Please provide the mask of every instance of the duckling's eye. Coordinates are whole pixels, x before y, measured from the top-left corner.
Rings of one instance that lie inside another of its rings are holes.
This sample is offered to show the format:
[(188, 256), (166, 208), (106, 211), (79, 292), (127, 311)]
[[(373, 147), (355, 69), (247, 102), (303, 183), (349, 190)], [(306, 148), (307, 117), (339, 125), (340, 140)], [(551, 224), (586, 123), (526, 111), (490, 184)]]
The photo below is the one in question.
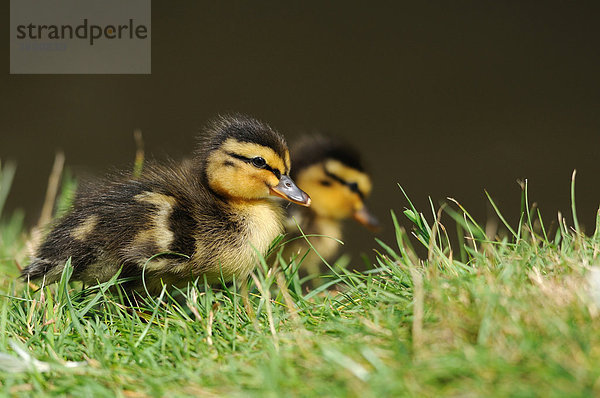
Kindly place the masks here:
[(351, 182), (353, 183), (348, 183), (348, 186), (352, 192), (359, 193), (358, 184), (355, 182)]
[(331, 181), (325, 180), (321, 180), (320, 183), (322, 186), (326, 186), (327, 187), (332, 185)]
[(260, 157), (255, 157), (252, 159), (252, 163), (255, 167), (259, 168), (263, 168), (266, 166), (266, 162), (264, 158)]

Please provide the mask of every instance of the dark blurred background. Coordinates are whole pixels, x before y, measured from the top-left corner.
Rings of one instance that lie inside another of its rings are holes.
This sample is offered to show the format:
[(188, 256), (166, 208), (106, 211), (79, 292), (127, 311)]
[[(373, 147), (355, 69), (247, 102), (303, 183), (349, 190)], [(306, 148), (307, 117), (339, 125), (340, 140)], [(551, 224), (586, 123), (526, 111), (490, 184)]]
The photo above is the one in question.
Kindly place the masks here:
[[(407, 204), (396, 184), (401, 183), (419, 209), (427, 212), (429, 195), (437, 205), (448, 196), (456, 198), (482, 222), (493, 216), (484, 194), (486, 188), (512, 223), (518, 222), (521, 191), (516, 179), (529, 178), (531, 201), (537, 202), (547, 222), (555, 220), (558, 210), (570, 215), (570, 176), (577, 169), (577, 207), (580, 220), (591, 233), (600, 198), (597, 182), (600, 121), (600, 26), (596, 2), (532, 2), (452, 1), (368, 3), (330, 2), (156, 2), (152, 4), (152, 74), (147, 76), (105, 75), (8, 75), (8, 2), (5, 3), (4, 73), (0, 78), (0, 159), (14, 159), (19, 165), (6, 210), (24, 208), (30, 225), (38, 219), (55, 151), (62, 148), (66, 155), (66, 166), (78, 174), (102, 174), (111, 167), (130, 168), (136, 151), (132, 133), (135, 127), (143, 130), (147, 156), (159, 159), (188, 156), (200, 127), (217, 113), (236, 111), (251, 114), (272, 124), (292, 141), (302, 133), (319, 131), (343, 136), (361, 149), (373, 175), (375, 187), (369, 205), (387, 227), (377, 236), (391, 243), (394, 235), (388, 211), (403, 209)], [(355, 254), (377, 247), (372, 234), (349, 222), (347, 248)]]

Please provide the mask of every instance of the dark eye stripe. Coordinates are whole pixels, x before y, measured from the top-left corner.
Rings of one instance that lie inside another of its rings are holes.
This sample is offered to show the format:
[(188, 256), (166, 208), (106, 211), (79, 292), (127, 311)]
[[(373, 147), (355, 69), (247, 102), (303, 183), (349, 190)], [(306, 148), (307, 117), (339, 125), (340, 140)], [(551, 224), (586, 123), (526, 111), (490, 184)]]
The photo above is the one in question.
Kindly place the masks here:
[[(251, 164), (253, 160), (253, 158), (249, 158), (235, 153), (229, 152), (227, 152), (228, 155), (235, 158)], [(263, 168), (271, 172), (279, 179), (281, 178), (281, 172), (277, 169), (272, 168), (272, 167), (267, 164), (265, 164)]]
[(360, 190), (357, 183), (355, 182), (348, 182), (342, 178), (335, 174), (330, 172), (324, 167), (323, 169), (325, 174), (329, 177), (338, 182), (346, 186), (353, 192), (357, 193), (362, 200), (366, 199), (365, 198), (365, 194), (361, 191)]
[(272, 168), (268, 165), (264, 168), (270, 171), (279, 179), (281, 179), (281, 173), (278, 169), (274, 169)]

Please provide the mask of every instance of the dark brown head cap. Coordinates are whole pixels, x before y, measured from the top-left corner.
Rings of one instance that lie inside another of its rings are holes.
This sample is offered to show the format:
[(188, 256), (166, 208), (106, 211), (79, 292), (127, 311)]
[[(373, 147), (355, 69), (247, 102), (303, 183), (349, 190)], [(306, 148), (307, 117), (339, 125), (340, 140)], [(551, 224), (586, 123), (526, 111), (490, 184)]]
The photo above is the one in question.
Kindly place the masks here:
[(246, 142), (253, 143), (273, 149), (282, 159), (286, 159), (287, 145), (284, 137), (267, 124), (248, 116), (240, 114), (220, 115), (208, 123), (200, 140), (200, 144), (196, 154), (204, 158), (211, 152), (217, 149), (228, 139), (232, 138), (240, 142)]
[(292, 164), (292, 170), (291, 175), (293, 179), (302, 170), (314, 164), (322, 162), (328, 159), (334, 159), (353, 169), (363, 172), (365, 171), (363, 165), (362, 160), (358, 151), (348, 143), (340, 139), (329, 136), (321, 135), (315, 135), (304, 137), (293, 145), (291, 150)]

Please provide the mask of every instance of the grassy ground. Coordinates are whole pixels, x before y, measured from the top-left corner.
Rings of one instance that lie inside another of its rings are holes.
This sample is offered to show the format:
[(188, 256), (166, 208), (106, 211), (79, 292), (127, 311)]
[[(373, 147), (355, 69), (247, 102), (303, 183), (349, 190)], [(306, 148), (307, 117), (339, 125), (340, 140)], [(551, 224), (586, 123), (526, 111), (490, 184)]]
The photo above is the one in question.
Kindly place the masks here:
[[(60, 284), (37, 291), (18, 281), (15, 260), (24, 261), (26, 239), (20, 214), (5, 215), (0, 230), (0, 323), (0, 388), (4, 395), (143, 396), (344, 396), (355, 397), (412, 396), (600, 396), (600, 321), (597, 290), (590, 287), (600, 249), (600, 235), (586, 236), (562, 223), (552, 234), (528, 205), (525, 186), (523, 193), (523, 214), (519, 226), (502, 226), (508, 235), (499, 239), (494, 231), (484, 231), (458, 203), (425, 217), (409, 204), (404, 215), (414, 227), (408, 235), (396, 222), (397, 242), (381, 242), (376, 263), (368, 273), (355, 273), (337, 269), (338, 275), (324, 280), (337, 284), (337, 290), (306, 291), (290, 267), (280, 265), (273, 269), (261, 266), (249, 285), (250, 299), (246, 304), (237, 286), (221, 290), (192, 287), (175, 301), (167, 294), (131, 309), (106, 289), (115, 282), (84, 289), (68, 282), (68, 266)], [(456, 222), (460, 244), (450, 248), (446, 227)], [(410, 242), (424, 247), (425, 258), (419, 259)]]

